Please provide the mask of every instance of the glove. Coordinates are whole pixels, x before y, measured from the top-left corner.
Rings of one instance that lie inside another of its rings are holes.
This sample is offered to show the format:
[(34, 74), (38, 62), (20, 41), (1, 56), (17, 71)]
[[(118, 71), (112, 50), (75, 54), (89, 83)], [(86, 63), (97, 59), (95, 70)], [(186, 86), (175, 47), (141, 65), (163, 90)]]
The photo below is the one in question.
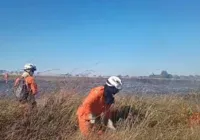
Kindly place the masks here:
[(95, 124), (96, 116), (93, 114), (89, 114), (89, 120), (91, 124)]
[(107, 127), (115, 131), (116, 129), (114, 126), (114, 125), (111, 119), (108, 119)]

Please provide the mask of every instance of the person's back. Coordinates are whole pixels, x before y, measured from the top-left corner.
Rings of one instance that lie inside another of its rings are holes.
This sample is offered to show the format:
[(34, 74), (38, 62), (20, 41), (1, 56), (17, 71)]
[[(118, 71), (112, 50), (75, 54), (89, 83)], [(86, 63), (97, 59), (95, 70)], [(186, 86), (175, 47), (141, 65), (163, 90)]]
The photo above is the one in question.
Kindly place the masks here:
[(83, 115), (82, 118), (83, 116), (86, 120), (88, 119), (88, 115), (92, 113), (96, 115), (97, 116), (99, 116), (101, 113), (106, 111), (110, 106), (105, 103), (104, 94), (104, 86), (98, 86), (100, 87), (93, 88), (88, 95), (84, 100), (81, 106), (79, 107), (78, 112), (78, 113)]
[(29, 92), (29, 94), (27, 98), (27, 102), (31, 104), (33, 106), (35, 106), (36, 105), (35, 96), (37, 93), (38, 92), (37, 85), (33, 76), (27, 76), (25, 79), (25, 81), (27, 85)]
[(38, 91), (36, 81), (35, 83), (35, 78), (34, 77), (29, 75), (29, 77), (28, 75), (25, 79), (25, 81), (27, 85), (30, 90), (30, 93), (34, 95), (36, 95)]
[[(22, 95), (17, 97), (21, 98), (18, 100), (22, 103), (27, 103), (31, 105), (33, 108), (36, 105), (35, 96), (37, 94), (38, 90), (37, 85), (35, 81), (35, 77), (34, 79), (33, 74), (36, 69), (36, 67), (34, 65), (30, 64), (26, 64), (24, 69), (24, 73), (20, 76), (22, 77), (17, 78), (15, 82), (14, 87), (19, 89), (20, 90), (16, 90), (16, 94), (20, 95)], [(23, 85), (20, 85), (21, 84)]]

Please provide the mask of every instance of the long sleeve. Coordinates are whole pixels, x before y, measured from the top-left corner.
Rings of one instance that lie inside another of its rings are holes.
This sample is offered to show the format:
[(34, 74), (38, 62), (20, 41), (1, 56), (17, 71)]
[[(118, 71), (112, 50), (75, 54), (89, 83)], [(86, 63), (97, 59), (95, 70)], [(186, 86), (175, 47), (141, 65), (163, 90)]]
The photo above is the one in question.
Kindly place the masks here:
[(34, 95), (37, 94), (38, 90), (37, 85), (34, 79), (32, 79), (31, 84), (31, 90)]
[(15, 87), (19, 85), (20, 78), (18, 78), (15, 80), (14, 87)]
[(32, 77), (27, 77), (26, 81), (29, 87), (30, 88), (33, 95), (37, 94), (38, 90), (38, 88), (34, 78)]
[(105, 109), (105, 115), (106, 119), (110, 119), (111, 117), (111, 113), (110, 109), (111, 105), (107, 105)]
[(89, 116), (88, 115), (93, 113), (92, 110), (93, 106), (94, 108), (94, 103), (95, 103), (97, 99), (98, 101), (98, 93), (93, 93), (96, 91), (91, 91), (90, 96), (88, 96), (85, 100), (83, 104), (84, 104), (84, 112), (87, 116), (86, 119), (89, 119)]

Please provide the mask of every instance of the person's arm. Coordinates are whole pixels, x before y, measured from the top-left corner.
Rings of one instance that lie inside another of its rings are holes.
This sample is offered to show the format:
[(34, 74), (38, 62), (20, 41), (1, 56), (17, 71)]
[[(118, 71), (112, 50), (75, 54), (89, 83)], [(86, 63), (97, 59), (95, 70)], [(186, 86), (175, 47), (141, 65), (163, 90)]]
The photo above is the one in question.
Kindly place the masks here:
[(28, 81), (28, 83), (30, 86), (31, 91), (33, 95), (36, 95), (38, 91), (37, 85), (34, 78), (32, 76)]
[(18, 78), (15, 80), (14, 87), (17, 87), (19, 84), (19, 80), (20, 82), (21, 78)]
[(105, 113), (104, 124), (106, 124), (108, 128), (113, 129), (111, 130), (116, 130), (116, 129), (112, 120), (111, 119), (111, 113), (110, 109), (111, 105), (108, 105), (105, 110)]
[(111, 105), (106, 105), (104, 113), (105, 113), (105, 119), (107, 119), (107, 120), (111, 118), (111, 110), (110, 112)]

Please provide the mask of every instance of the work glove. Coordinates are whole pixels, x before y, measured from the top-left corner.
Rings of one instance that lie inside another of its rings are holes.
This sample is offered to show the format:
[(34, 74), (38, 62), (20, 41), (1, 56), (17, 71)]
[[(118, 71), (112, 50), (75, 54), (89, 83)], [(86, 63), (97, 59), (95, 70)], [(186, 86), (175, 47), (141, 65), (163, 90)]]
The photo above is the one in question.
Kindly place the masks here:
[(89, 120), (91, 124), (95, 124), (96, 116), (93, 114), (89, 114)]
[(116, 129), (114, 126), (113, 121), (110, 119), (108, 119), (107, 127), (115, 131)]

